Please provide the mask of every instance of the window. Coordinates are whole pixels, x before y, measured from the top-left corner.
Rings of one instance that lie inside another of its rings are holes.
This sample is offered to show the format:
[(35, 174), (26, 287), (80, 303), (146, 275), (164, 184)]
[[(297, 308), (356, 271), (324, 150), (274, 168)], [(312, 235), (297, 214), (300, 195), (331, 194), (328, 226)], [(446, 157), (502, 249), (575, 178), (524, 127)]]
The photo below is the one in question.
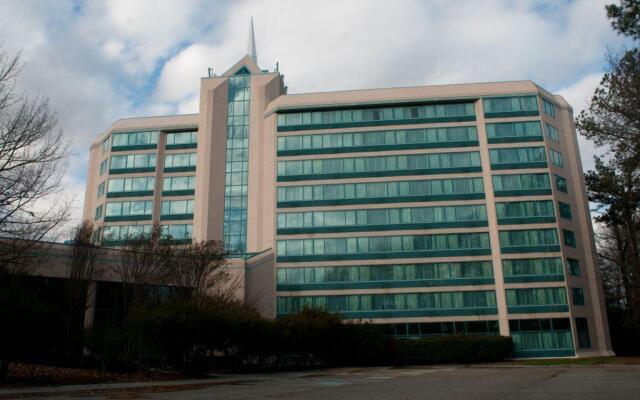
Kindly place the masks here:
[(105, 182), (103, 182), (99, 184), (97, 188), (97, 198), (98, 198), (102, 197), (105, 193)]
[(378, 131), (347, 133), (341, 133), (306, 135), (286, 136), (278, 137), (278, 154), (283, 155), (306, 154), (324, 154), (344, 152), (345, 147), (354, 152), (375, 150), (375, 148), (397, 147), (406, 148), (426, 148), (449, 147), (453, 144), (477, 144), (477, 133), (475, 125), (457, 127)]
[(560, 216), (563, 218), (570, 220), (572, 219), (571, 209), (570, 205), (562, 202), (558, 202)]
[(108, 217), (133, 216), (150, 216), (152, 213), (153, 201), (149, 200), (144, 200), (142, 201), (110, 202), (106, 204), (106, 209), (105, 216)]
[(129, 192), (146, 192), (142, 195), (151, 195), (147, 192), (152, 192), (154, 189), (155, 181), (155, 177), (150, 176), (148, 177), (123, 178), (109, 179), (108, 188), (108, 193)]
[(529, 230), (514, 230), (500, 231), (499, 235), (501, 250), (506, 253), (519, 251), (523, 252), (530, 251), (559, 251), (558, 247), (559, 243), (556, 229), (531, 229)]
[(104, 227), (103, 233), (103, 237), (105, 241), (125, 241), (131, 239), (136, 239), (140, 238), (147, 237), (151, 234), (152, 225), (144, 224), (146, 225), (131, 225), (109, 226)]
[(558, 140), (559, 142), (559, 135), (557, 129), (551, 125), (547, 123), (545, 123), (546, 128), (547, 132), (547, 136), (557, 142)]
[(564, 287), (558, 287), (556, 288), (534, 288), (512, 289), (506, 289), (507, 306), (529, 306), (552, 305), (566, 305), (567, 301), (566, 292)]
[(576, 241), (574, 232), (567, 230), (562, 229), (562, 232), (564, 240), (564, 244), (567, 246), (571, 247), (576, 248)]
[(550, 350), (556, 352), (552, 354), (570, 355), (574, 355), (573, 342), (570, 324), (570, 320), (566, 318), (555, 318), (553, 319), (535, 319), (509, 320), (510, 333), (514, 343), (514, 355), (527, 357), (536, 356), (546, 356), (545, 352)]
[(193, 214), (194, 200), (174, 200), (170, 201), (162, 201), (162, 215), (180, 215)]
[(539, 276), (564, 275), (563, 270), (562, 262), (561, 258), (553, 257), (555, 258), (512, 259), (503, 259), (502, 262), (503, 270), (505, 278), (517, 276)]
[(539, 121), (526, 121), (522, 122), (513, 122), (491, 123), (486, 124), (487, 135), (489, 143), (497, 143), (516, 142), (540, 140), (542, 139), (542, 129)]
[(109, 149), (110, 145), (110, 141), (111, 137), (108, 137), (102, 141), (101, 146), (101, 150), (102, 154), (105, 154)]
[(578, 260), (569, 258), (567, 258), (567, 261), (570, 275), (575, 276), (581, 276), (581, 273), (579, 264)]
[(95, 211), (95, 220), (97, 221), (101, 219), (102, 217), (103, 206), (101, 205), (97, 207)]
[(550, 116), (555, 118), (556, 114), (555, 105), (551, 102), (543, 97), (542, 96), (543, 109), (544, 113)]
[(249, 157), (248, 145), (250, 128), (251, 75), (236, 75), (229, 78), (227, 121), (226, 142), (224, 210), (223, 221), (223, 240), (227, 249), (233, 252), (242, 253), (246, 251), (247, 220), (248, 165)]
[(171, 154), (165, 155), (165, 159), (164, 168), (191, 167), (196, 167), (196, 153), (179, 153), (177, 154)]
[(523, 174), (501, 175), (494, 175), (492, 178), (494, 190), (497, 196), (502, 195), (526, 195), (530, 193), (533, 194), (551, 194), (551, 188), (548, 174), (544, 173), (537, 173), (535, 174)]
[(544, 147), (527, 147), (523, 148), (512, 148), (490, 149), (489, 151), (492, 169), (517, 168), (542, 167), (546, 166), (546, 156)]
[(444, 179), (362, 183), (337, 184), (278, 187), (277, 197), (280, 207), (296, 207), (303, 206), (306, 202), (316, 205), (357, 204), (397, 202), (430, 201), (440, 199), (467, 198), (484, 198), (484, 191), (482, 178), (459, 178), (457, 179)]
[(559, 167), (564, 167), (564, 161), (563, 154), (553, 149), (550, 149), (550, 152), (551, 162), (555, 165)]
[(427, 337), (453, 335), (475, 335), (492, 336), (499, 335), (499, 326), (498, 321), (457, 321), (453, 322), (417, 323), (408, 323), (380, 324), (390, 336)]
[(161, 225), (161, 237), (164, 239), (171, 239), (179, 241), (191, 241), (192, 237), (192, 224), (178, 224), (176, 225)]
[(493, 97), (483, 98), (483, 104), (485, 116), (490, 117), (507, 116), (511, 115), (515, 116), (520, 115), (538, 115), (538, 104), (536, 96), (513, 96), (511, 97)]
[(374, 176), (405, 175), (407, 171), (420, 171), (420, 173), (429, 174), (447, 172), (461, 172), (474, 170), (481, 170), (480, 157), (479, 152), (460, 152), (454, 153), (418, 154), (393, 156), (364, 157), (306, 160), (278, 161), (278, 180), (290, 180), (283, 177), (304, 176), (310, 176), (306, 179), (326, 179), (328, 174), (335, 178), (359, 176)]
[(487, 220), (486, 209), (484, 205), (463, 205), (453, 206), (376, 209), (330, 211), (301, 212), (281, 213), (277, 214), (277, 229), (291, 228), (311, 231), (315, 228), (341, 228), (334, 231), (343, 231), (350, 228), (355, 231), (364, 229), (368, 226), (374, 227), (383, 225), (388, 228), (393, 225), (410, 224), (443, 224), (443, 227), (451, 227), (450, 223), (461, 222), (464, 226), (474, 222)]
[(156, 153), (148, 153), (146, 154), (122, 155), (112, 156), (110, 164), (111, 166), (110, 172), (129, 169), (133, 170), (140, 169), (155, 169), (156, 161)]
[(165, 177), (163, 180), (163, 191), (172, 191), (191, 190), (195, 190), (195, 176), (175, 176), (171, 177)]
[(518, 221), (513, 221), (520, 223), (526, 222), (526, 218), (549, 217), (554, 219), (555, 213), (552, 200), (543, 200), (539, 201), (504, 202), (496, 202), (496, 208), (497, 218), (503, 222), (508, 222), (509, 219), (518, 219)]
[(568, 192), (568, 188), (566, 179), (565, 178), (558, 175), (555, 175), (556, 185), (556, 189), (562, 192), (566, 193)]
[(99, 175), (102, 176), (108, 169), (108, 159), (101, 161), (99, 168)]
[(581, 306), (585, 305), (585, 301), (584, 292), (582, 288), (571, 288), (572, 292), (572, 301), (574, 305), (581, 305)]
[(119, 147), (130, 147), (153, 148), (157, 146), (159, 133), (158, 131), (145, 131), (143, 132), (132, 132), (114, 133), (112, 146), (115, 151)]
[(279, 131), (330, 128), (336, 127), (369, 126), (391, 124), (414, 123), (421, 120), (457, 121), (462, 120), (475, 120), (475, 111), (473, 101), (465, 103), (435, 104), (370, 108), (357, 108), (342, 110), (297, 112), (279, 113), (277, 122)]
[(278, 315), (300, 312), (304, 307), (311, 307), (324, 309), (330, 312), (353, 313), (375, 311), (400, 311), (423, 310), (446, 310), (484, 308), (496, 308), (495, 291), (465, 291), (463, 292), (439, 292), (417, 293), (382, 294), (340, 295), (318, 296), (288, 296), (276, 297)]
[(189, 132), (174, 132), (166, 134), (166, 142), (165, 144), (167, 148), (180, 148), (181, 146), (192, 147), (187, 145), (193, 145), (197, 144), (197, 131), (191, 131)]
[(591, 348), (590, 336), (589, 334), (588, 323), (586, 318), (575, 318), (577, 335), (578, 339), (578, 346), (583, 349)]
[(325, 238), (315, 239), (302, 239), (280, 240), (277, 244), (277, 256), (337, 256), (354, 255), (356, 259), (377, 258), (380, 253), (419, 252), (431, 252), (451, 250), (490, 250), (488, 233), (454, 233), (456, 234), (391, 236), (373, 237)]
[(382, 265), (366, 265), (348, 266), (277, 268), (277, 281), (278, 285), (291, 284), (304, 284), (308, 285), (330, 283), (365, 282), (379, 281), (432, 280), (466, 279), (473, 278), (493, 277), (493, 269), (490, 261), (459, 262), (416, 264)]

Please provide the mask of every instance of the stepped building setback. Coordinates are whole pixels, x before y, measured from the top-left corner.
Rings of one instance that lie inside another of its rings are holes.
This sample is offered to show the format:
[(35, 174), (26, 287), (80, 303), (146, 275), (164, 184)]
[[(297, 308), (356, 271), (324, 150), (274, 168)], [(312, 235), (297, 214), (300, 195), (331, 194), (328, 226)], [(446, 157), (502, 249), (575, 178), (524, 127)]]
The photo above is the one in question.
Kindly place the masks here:
[(99, 227), (96, 236), (104, 246), (119, 246), (129, 237), (150, 231), (153, 224), (160, 224), (163, 234), (179, 241), (222, 240), (242, 261), (233, 261), (244, 278), (244, 297), (256, 303), (265, 316), (278, 317), (311, 305), (337, 312), (344, 318), (384, 323), (391, 335), (406, 336), (498, 334), (513, 336), (518, 357), (587, 356), (612, 354), (598, 270), (584, 178), (571, 106), (560, 95), (553, 95), (531, 81), (462, 84), (295, 94), (288, 94), (282, 73), (258, 67), (252, 28), (246, 56), (222, 75), (201, 78), (199, 114), (120, 119), (91, 145), (84, 214)]

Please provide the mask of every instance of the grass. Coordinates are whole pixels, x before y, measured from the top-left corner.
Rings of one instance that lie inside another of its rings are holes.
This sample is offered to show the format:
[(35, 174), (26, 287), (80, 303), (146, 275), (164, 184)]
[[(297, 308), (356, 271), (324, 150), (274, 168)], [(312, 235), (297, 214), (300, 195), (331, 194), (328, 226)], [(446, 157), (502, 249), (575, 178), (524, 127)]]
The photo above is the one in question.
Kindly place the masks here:
[(566, 358), (544, 359), (521, 360), (513, 361), (514, 364), (519, 365), (530, 365), (553, 366), (568, 366), (573, 365), (590, 366), (607, 364), (608, 365), (640, 365), (640, 357), (590, 357), (586, 358)]

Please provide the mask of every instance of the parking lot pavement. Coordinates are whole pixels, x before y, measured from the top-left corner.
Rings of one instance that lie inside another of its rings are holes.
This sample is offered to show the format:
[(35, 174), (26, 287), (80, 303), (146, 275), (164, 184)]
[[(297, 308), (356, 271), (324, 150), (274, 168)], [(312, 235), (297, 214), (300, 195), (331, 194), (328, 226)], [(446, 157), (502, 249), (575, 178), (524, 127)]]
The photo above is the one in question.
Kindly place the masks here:
[(176, 390), (122, 390), (117, 393), (105, 392), (47, 395), (47, 399), (79, 398), (90, 399), (118, 398), (137, 399), (236, 399), (295, 399), (316, 400), (361, 399), (419, 399), (456, 400), (511, 399), (524, 400), (537, 399), (552, 400), (556, 399), (607, 400), (640, 398), (640, 366), (614, 365), (549, 367), (545, 366), (490, 366), (444, 366), (429, 368), (357, 368), (266, 374), (237, 375), (223, 381), (212, 381), (190, 386), (176, 386)]

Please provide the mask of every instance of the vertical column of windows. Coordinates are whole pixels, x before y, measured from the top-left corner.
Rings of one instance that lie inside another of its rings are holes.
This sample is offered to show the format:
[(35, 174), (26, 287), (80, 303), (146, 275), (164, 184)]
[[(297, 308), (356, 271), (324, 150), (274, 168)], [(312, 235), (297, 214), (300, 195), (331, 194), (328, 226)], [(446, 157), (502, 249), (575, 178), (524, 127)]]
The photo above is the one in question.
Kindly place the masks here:
[(231, 251), (240, 253), (246, 251), (247, 218), (248, 162), (249, 117), (250, 103), (250, 75), (237, 75), (229, 78), (228, 99), (227, 130), (225, 177), (225, 192), (223, 238), (226, 246)]

